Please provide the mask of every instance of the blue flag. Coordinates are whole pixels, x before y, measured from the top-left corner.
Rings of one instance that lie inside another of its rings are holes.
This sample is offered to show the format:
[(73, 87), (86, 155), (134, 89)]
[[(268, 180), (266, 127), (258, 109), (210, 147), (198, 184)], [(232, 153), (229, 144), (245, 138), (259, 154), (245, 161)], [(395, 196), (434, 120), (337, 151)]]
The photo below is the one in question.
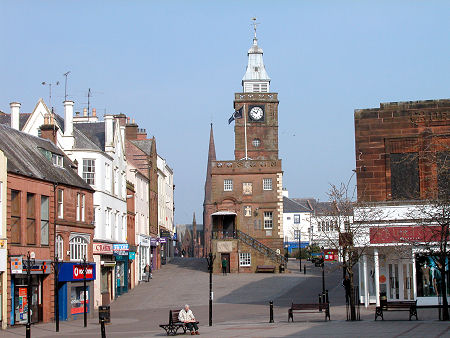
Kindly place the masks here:
[(241, 108), (234, 112), (230, 118), (229, 117), (228, 123), (231, 124), (231, 122), (235, 120), (235, 119), (242, 118), (243, 114), (243, 107), (241, 107)]

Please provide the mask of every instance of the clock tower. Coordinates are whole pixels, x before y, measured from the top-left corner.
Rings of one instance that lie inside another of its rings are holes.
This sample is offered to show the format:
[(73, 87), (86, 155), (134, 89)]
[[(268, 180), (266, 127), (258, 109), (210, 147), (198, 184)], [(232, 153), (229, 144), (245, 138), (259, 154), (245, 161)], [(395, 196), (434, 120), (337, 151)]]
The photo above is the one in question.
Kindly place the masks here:
[(242, 108), (242, 118), (235, 120), (235, 160), (247, 159), (260, 160), (274, 160), (278, 159), (278, 104), (277, 93), (270, 93), (270, 79), (266, 71), (263, 60), (263, 50), (258, 45), (255, 26), (255, 32), (252, 45), (248, 52), (248, 63), (245, 75), (242, 80), (243, 93), (235, 93), (234, 107), (236, 111)]

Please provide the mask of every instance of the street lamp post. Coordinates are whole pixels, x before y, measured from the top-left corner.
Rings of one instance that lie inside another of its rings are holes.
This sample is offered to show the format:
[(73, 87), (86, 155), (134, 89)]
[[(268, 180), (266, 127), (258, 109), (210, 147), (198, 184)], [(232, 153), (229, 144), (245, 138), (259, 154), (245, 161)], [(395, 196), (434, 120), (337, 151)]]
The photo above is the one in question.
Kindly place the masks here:
[(210, 252), (207, 258), (206, 257), (207, 261), (209, 273), (209, 326), (212, 326), (212, 303), (213, 299), (212, 282), (213, 264), (216, 256), (211, 253), (213, 252)]
[(302, 269), (301, 252), (301, 230), (298, 230), (298, 236), (299, 252), (299, 270), (301, 273)]
[(57, 255), (55, 255), (55, 259), (51, 263), (53, 267), (55, 276), (54, 284), (55, 304), (55, 320), (56, 332), (59, 332), (59, 296), (58, 292), (59, 274), (59, 270), (60, 268), (59, 263), (59, 259)]
[(325, 294), (325, 282), (324, 265), (324, 257), (325, 259), (324, 252), (324, 247), (322, 247), (322, 293)]
[(84, 318), (84, 327), (87, 327), (87, 305), (86, 307), (87, 299), (87, 295), (86, 276), (86, 271), (89, 265), (86, 261), (86, 256), (84, 256), (83, 261), (82, 267), (83, 271), (83, 278), (84, 296), (84, 306), (83, 310)]
[(31, 270), (35, 263), (35, 253), (33, 252), (30, 253), (28, 250), (26, 263), (27, 275), (27, 315), (26, 334), (26, 338), (31, 338), (31, 309), (32, 297), (31, 292), (32, 294), (31, 281)]

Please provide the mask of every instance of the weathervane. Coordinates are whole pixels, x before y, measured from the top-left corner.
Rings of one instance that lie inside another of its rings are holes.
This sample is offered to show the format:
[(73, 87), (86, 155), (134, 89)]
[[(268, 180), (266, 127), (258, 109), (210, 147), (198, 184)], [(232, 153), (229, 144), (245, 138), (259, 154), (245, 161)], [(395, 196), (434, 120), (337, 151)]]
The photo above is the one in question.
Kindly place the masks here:
[(254, 34), (254, 39), (258, 38), (257, 37), (257, 33), (256, 35), (257, 30), (257, 26), (261, 23), (256, 22), (257, 18), (255, 17), (254, 16), (251, 20), (253, 21), (252, 26), (253, 24)]

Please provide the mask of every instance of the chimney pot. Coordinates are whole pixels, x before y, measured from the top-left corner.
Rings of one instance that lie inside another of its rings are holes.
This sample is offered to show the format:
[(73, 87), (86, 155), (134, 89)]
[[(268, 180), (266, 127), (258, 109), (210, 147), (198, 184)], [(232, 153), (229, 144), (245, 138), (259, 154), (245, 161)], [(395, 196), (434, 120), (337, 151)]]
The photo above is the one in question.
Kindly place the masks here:
[(83, 116), (87, 116), (87, 108), (84, 108), (83, 111)]
[(92, 111), (92, 116), (94, 116), (95, 118), (96, 114), (96, 108), (93, 108)]

